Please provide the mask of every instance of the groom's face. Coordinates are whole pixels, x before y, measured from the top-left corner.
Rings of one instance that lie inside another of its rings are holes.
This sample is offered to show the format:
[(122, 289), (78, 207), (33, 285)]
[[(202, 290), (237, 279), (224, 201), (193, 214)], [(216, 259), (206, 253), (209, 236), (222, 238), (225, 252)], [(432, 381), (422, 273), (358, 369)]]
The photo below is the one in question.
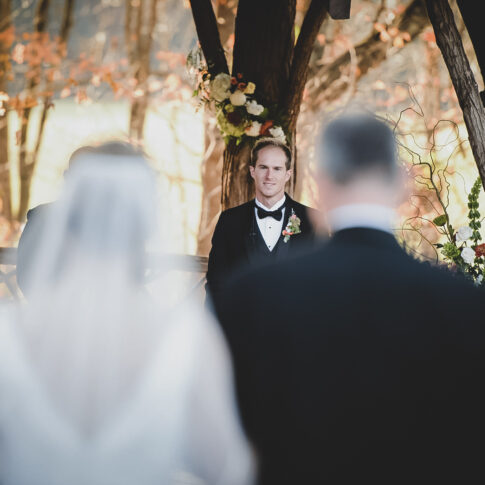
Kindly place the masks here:
[(287, 170), (286, 165), (287, 160), (285, 152), (277, 146), (267, 146), (259, 151), (254, 167), (250, 165), (250, 173), (255, 182), (255, 188), (256, 196), (259, 200), (264, 199), (278, 199), (283, 197), (286, 183), (291, 178), (291, 170)]

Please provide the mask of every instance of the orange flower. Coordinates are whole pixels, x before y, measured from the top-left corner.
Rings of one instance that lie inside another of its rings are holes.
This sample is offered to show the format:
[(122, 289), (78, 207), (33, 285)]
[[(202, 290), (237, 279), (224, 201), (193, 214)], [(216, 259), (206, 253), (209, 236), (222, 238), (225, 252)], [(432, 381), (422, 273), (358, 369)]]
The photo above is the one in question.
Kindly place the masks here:
[(237, 79), (240, 80), (244, 77), (243, 76), (241, 73), (237, 73)]
[(246, 83), (240, 82), (238, 85), (238, 89), (242, 91), (244, 91), (246, 87)]
[(231, 83), (232, 85), (236, 85), (238, 82), (236, 78), (237, 77), (232, 76), (234, 77), (231, 77)]

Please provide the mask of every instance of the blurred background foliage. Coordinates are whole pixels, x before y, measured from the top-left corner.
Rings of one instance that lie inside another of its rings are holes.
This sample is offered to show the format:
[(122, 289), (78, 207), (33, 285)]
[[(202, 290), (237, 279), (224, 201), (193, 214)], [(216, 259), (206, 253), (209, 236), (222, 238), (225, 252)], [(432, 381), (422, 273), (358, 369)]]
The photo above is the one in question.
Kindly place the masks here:
[[(210, 112), (196, 111), (192, 80), (186, 68), (186, 55), (198, 45), (190, 4), (183, 0), (0, 0), (0, 170), (1, 194), (0, 246), (16, 246), (28, 208), (56, 199), (71, 152), (82, 145), (117, 138), (135, 141), (145, 148), (157, 172), (165, 221), (174, 253), (208, 255), (213, 228), (220, 211), (223, 142)], [(315, 166), (314, 140), (320, 122), (328, 112), (353, 103), (375, 111), (395, 124), (401, 145), (401, 157), (410, 174), (409, 199), (400, 208), (401, 221), (398, 234), (410, 251), (433, 260), (438, 256), (433, 244), (442, 237), (431, 221), (442, 212), (432, 185), (422, 182), (429, 174), (420, 162), (432, 162), (433, 176), (443, 194), (455, 228), (466, 225), (467, 195), (478, 175), (455, 92), (422, 2), (417, 0), (353, 0), (350, 20), (324, 19), (313, 49), (297, 127), (298, 173), (294, 194), (299, 201), (314, 206), (319, 201), (314, 180)], [(234, 23), (238, 0), (212, 0), (219, 31), (229, 65), (234, 44)], [(450, 2), (480, 90), (484, 88), (473, 48), (456, 5)], [(295, 31), (297, 37), (310, 1), (298, 0)]]

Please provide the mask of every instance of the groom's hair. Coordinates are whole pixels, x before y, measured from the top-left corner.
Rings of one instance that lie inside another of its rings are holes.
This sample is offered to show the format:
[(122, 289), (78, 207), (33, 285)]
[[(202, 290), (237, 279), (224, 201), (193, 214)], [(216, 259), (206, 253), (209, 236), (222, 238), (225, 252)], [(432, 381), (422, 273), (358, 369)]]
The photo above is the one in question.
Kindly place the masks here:
[(387, 181), (392, 181), (398, 172), (397, 157), (397, 146), (394, 133), (388, 123), (368, 113), (347, 113), (334, 118), (325, 125), (321, 131), (319, 142), (319, 164), (326, 174), (336, 183), (344, 185), (363, 176), (369, 175)]
[(287, 170), (290, 170), (291, 166), (292, 154), (290, 148), (283, 142), (277, 139), (269, 137), (265, 137), (257, 140), (253, 147), (251, 151), (250, 164), (251, 166), (255, 167), (258, 157), (258, 153), (263, 149), (269, 146), (280, 148), (284, 153), (286, 157), (285, 165)]

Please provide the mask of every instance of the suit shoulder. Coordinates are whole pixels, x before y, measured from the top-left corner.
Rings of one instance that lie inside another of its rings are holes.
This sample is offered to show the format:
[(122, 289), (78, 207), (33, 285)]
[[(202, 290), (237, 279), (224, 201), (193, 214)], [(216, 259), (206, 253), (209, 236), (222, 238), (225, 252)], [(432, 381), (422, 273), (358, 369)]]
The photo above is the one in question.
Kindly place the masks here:
[(252, 207), (253, 202), (252, 200), (242, 204), (225, 210), (221, 213), (220, 218), (229, 218), (237, 215), (246, 214), (248, 210)]
[(52, 205), (52, 203), (44, 203), (29, 209), (26, 215), (27, 220), (37, 217), (42, 214), (44, 214)]

